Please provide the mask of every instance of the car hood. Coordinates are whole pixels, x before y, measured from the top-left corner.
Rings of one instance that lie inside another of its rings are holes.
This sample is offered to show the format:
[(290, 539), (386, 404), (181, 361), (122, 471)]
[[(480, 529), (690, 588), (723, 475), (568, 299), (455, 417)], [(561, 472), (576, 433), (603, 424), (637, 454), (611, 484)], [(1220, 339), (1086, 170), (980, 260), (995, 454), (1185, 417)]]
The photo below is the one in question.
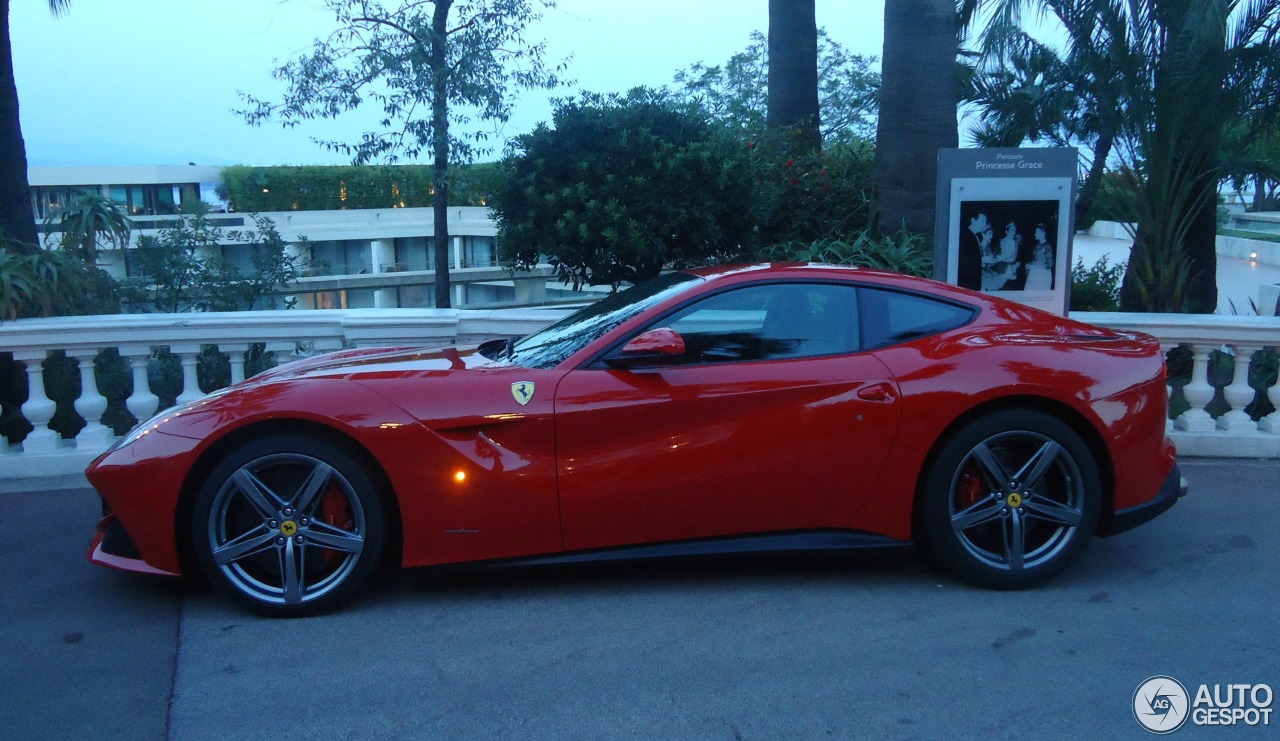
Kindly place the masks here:
[(506, 361), (494, 361), (482, 355), (473, 347), (413, 348), (373, 348), (339, 351), (293, 362), (265, 371), (252, 378), (250, 384), (296, 380), (307, 378), (341, 378), (354, 379), (376, 375), (385, 377), (402, 374), (420, 375), (437, 373), (444, 374), (481, 368), (496, 368), (511, 367)]

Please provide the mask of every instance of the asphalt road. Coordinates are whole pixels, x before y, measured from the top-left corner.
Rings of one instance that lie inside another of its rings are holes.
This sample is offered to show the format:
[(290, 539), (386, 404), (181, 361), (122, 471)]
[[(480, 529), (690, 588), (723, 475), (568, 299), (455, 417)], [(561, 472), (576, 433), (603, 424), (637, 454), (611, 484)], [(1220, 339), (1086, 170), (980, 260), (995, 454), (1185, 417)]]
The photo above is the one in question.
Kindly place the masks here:
[[(1131, 712), (1134, 691), (1150, 675), (1167, 674), (1187, 685), (1265, 682), (1280, 692), (1280, 462), (1183, 461), (1192, 492), (1168, 513), (1133, 532), (1094, 542), (1076, 566), (1045, 588), (1013, 594), (972, 589), (933, 573), (908, 550), (820, 556), (771, 556), (648, 564), (402, 575), (379, 584), (357, 604), (337, 614), (295, 621), (265, 620), (246, 613), (199, 584), (145, 578), (92, 567), (83, 559), (98, 507), (89, 490), (0, 494), (0, 736), (9, 739), (499, 738), (540, 739), (1149, 738)], [(1280, 718), (1271, 718), (1272, 728), (1184, 726), (1174, 738), (1272, 738)]]

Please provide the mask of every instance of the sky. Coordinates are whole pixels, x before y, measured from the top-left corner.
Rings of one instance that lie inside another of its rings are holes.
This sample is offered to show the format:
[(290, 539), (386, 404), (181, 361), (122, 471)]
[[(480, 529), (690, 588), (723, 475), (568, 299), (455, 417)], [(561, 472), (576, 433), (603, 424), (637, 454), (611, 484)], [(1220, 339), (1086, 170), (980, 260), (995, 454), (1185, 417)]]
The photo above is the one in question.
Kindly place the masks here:
[[(12, 0), (10, 26), (23, 132), (30, 165), (343, 164), (349, 160), (316, 145), (310, 137), (355, 141), (373, 115), (307, 123), (288, 131), (273, 123), (251, 128), (232, 110), (240, 106), (239, 91), (276, 100), (285, 87), (270, 76), (276, 62), (295, 58), (336, 27), (322, 0), (72, 0), (70, 11), (56, 18), (49, 13), (47, 0)], [(620, 92), (638, 85), (669, 85), (675, 73), (696, 62), (719, 64), (747, 46), (752, 30), (767, 31), (767, 0), (560, 0), (526, 36), (529, 41), (546, 40), (548, 62), (569, 58), (566, 73), (576, 84), (556, 91), (532, 91), (520, 96), (513, 118), (499, 131), (501, 140), (526, 132), (551, 117), (550, 99), (579, 91)], [(818, 0), (817, 23), (850, 52), (881, 56), (884, 0)]]

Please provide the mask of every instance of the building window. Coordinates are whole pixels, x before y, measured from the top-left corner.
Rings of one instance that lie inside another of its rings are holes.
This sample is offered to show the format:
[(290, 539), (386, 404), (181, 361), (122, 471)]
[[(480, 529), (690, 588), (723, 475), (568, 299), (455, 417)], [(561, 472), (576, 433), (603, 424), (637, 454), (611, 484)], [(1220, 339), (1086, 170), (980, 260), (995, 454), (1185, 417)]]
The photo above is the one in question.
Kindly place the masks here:
[(403, 237), (394, 239), (395, 262), (404, 265), (406, 270), (413, 271), (434, 270), (435, 265), (434, 244), (434, 239), (429, 237)]
[(462, 266), (474, 268), (494, 267), (497, 263), (493, 237), (468, 236), (462, 238)]

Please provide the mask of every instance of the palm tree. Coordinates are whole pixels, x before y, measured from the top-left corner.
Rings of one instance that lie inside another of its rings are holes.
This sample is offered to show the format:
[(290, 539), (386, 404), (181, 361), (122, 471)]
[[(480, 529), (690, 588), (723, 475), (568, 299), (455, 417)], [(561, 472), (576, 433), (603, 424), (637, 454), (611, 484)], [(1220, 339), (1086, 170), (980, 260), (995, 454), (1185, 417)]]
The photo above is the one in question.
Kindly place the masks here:
[(984, 33), (983, 53), (964, 100), (979, 107), (980, 123), (969, 132), (980, 146), (1019, 146), (1025, 142), (1045, 142), (1057, 146), (1084, 146), (1088, 151), (1088, 170), (1077, 199), (1077, 224), (1086, 225), (1097, 217), (1089, 213), (1100, 189), (1107, 162), (1117, 144), (1125, 144), (1132, 82), (1144, 78), (1145, 59), (1132, 57), (1127, 20), (1122, 8), (1104, 0), (1040, 0), (1045, 13), (1055, 19), (1067, 42), (1063, 47), (1046, 44), (1017, 27), (1010, 27), (1011, 19), (996, 17)]
[[(34, 215), (31, 207), (25, 148), (19, 117), (18, 99), (13, 67), (11, 42), (8, 23), (10, 0), (0, 0), (0, 11), (3, 15), (3, 30), (0, 36), (0, 232), (12, 240), (12, 247), (31, 254), (38, 249)], [(48, 0), (49, 9), (56, 17), (69, 8), (70, 0)]]
[(821, 148), (818, 84), (818, 32), (816, 21), (815, 0), (769, 0), (768, 67), (768, 96), (766, 125), (769, 130), (785, 131), (791, 135), (796, 149), (803, 153)]
[(991, 10), (981, 45), (984, 52), (1006, 62), (1018, 45), (1021, 13), (1031, 10), (1058, 20), (1069, 33), (1063, 59), (1068, 84), (1082, 99), (1072, 135), (1094, 143), (1093, 163), (1081, 199), (1091, 198), (1113, 144), (1118, 147), (1137, 196), (1139, 225), (1121, 302), (1129, 310), (1171, 310), (1210, 313), (1216, 308), (1216, 192), (1222, 172), (1220, 156), (1224, 124), (1250, 115), (1270, 127), (1280, 114), (1274, 91), (1280, 43), (1275, 31), (1280, 14), (1280, 0), (964, 0)]
[(938, 149), (958, 146), (957, 111), (960, 88), (956, 61), (959, 44), (956, 0), (895, 0), (885, 3), (881, 94), (873, 175), (875, 207), (882, 233), (904, 229), (933, 239)]
[(90, 267), (96, 265), (98, 244), (101, 239), (115, 247), (122, 249), (126, 247), (134, 224), (127, 216), (121, 204), (99, 194), (81, 194), (73, 198), (54, 215), (45, 220), (51, 234), (55, 232), (61, 234), (61, 245), (63, 250), (73, 254)]

